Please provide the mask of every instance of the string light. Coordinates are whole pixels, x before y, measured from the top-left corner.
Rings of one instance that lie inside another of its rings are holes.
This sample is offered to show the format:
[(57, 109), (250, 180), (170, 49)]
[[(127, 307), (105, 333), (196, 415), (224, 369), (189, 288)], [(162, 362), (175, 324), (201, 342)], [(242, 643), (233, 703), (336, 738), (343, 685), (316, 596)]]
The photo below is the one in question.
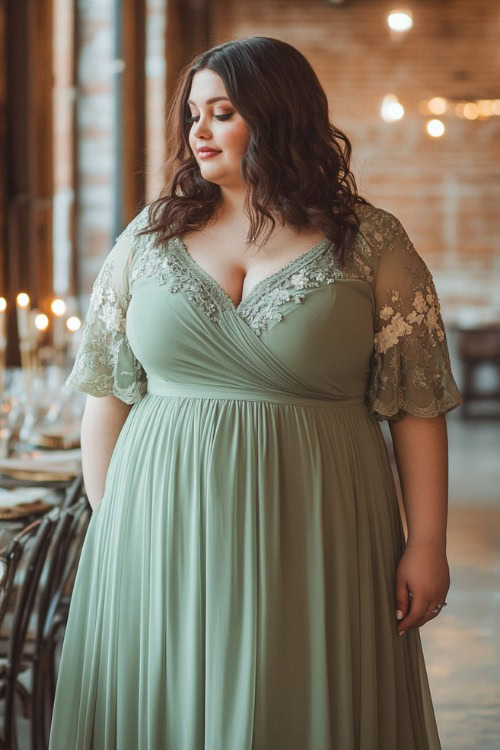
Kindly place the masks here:
[(387, 94), (384, 98), (381, 107), (381, 116), (386, 122), (390, 122), (400, 120), (404, 115), (405, 110), (403, 106), (395, 95), (391, 94)]
[(389, 14), (387, 18), (388, 24), (392, 31), (401, 32), (408, 31), (413, 25), (412, 14), (411, 10), (405, 9), (394, 9)]
[(445, 131), (445, 127), (442, 121), (438, 119), (433, 119), (427, 122), (426, 129), (429, 135), (436, 138), (442, 136)]

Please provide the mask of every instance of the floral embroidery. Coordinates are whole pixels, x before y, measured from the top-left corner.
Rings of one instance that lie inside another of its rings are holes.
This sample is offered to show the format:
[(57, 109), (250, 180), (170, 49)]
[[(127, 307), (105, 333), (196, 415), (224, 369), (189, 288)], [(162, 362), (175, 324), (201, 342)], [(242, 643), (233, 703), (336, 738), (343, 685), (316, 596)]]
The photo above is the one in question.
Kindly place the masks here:
[(375, 335), (374, 341), (376, 349), (380, 352), (385, 352), (392, 346), (396, 345), (400, 337), (412, 333), (412, 328), (403, 318), (399, 312), (392, 317), (391, 323)]
[(165, 287), (167, 291), (174, 293), (182, 290), (192, 302), (202, 308), (205, 314), (215, 322), (219, 320), (220, 312), (227, 308), (227, 302), (218, 291), (213, 289), (211, 284), (193, 271), (180, 256), (177, 245), (178, 240), (174, 239), (170, 241), (168, 250), (150, 243), (134, 264), (130, 277), (131, 285), (140, 278), (152, 278)]
[[(445, 412), (461, 403), (461, 397), (452, 375), (438, 298), (430, 272), (412, 244), (398, 219), (384, 210), (368, 206), (358, 206), (361, 228), (346, 263), (339, 269), (328, 241), (324, 240), (254, 286), (245, 299), (237, 306), (211, 276), (203, 270), (189, 254), (178, 237), (172, 239), (166, 247), (157, 246), (152, 235), (134, 236), (136, 230), (148, 222), (148, 206), (137, 216), (117, 239), (115, 246), (105, 261), (93, 286), (88, 313), (82, 331), (82, 342), (71, 374), (66, 382), (86, 392), (98, 395), (113, 393), (127, 403), (133, 403), (146, 392), (147, 380), (144, 370), (131, 351), (126, 334), (126, 312), (136, 283), (142, 278), (153, 278), (170, 292), (181, 291), (216, 324), (224, 313), (231, 312), (240, 316), (259, 337), (272, 321), (282, 321), (282, 306), (287, 302), (302, 303), (310, 290), (340, 280), (362, 280), (371, 287), (374, 303), (372, 368), (366, 394), (369, 409), (377, 419), (399, 420), (407, 413), (431, 417)], [(125, 245), (118, 241), (125, 235), (131, 241)]]
[(463, 401), (452, 374), (439, 301), (430, 271), (416, 250), (399, 220), (389, 212), (371, 207), (361, 207), (362, 233), (356, 238), (350, 265), (352, 278), (368, 264), (374, 268), (371, 273), (373, 293), (376, 303), (374, 323), (374, 346), (371, 377), (367, 395), (370, 409), (376, 418), (398, 421), (407, 413), (425, 417), (431, 417), (448, 411)]
[[(444, 340), (444, 332), (442, 323), (439, 314), (437, 297), (428, 284), (425, 289), (425, 298), (422, 291), (417, 290), (413, 300), (413, 310), (403, 317), (401, 310), (395, 313), (393, 307), (386, 305), (379, 311), (379, 317), (383, 320), (391, 320), (389, 324), (376, 333), (374, 341), (376, 350), (384, 354), (390, 347), (396, 345), (400, 337), (412, 334), (414, 326), (420, 326), (423, 321), (427, 329), (430, 346), (436, 346), (435, 335), (440, 342)], [(396, 303), (402, 310), (402, 305), (399, 290), (391, 290), (391, 302)]]
[(140, 278), (153, 278), (171, 292), (183, 291), (193, 303), (201, 307), (205, 314), (215, 322), (219, 322), (221, 313), (232, 311), (241, 316), (257, 335), (261, 335), (271, 320), (280, 321), (283, 317), (277, 308), (290, 300), (298, 304), (304, 299), (307, 289), (320, 286), (322, 282), (331, 283), (342, 273), (335, 267), (333, 256), (327, 250), (330, 244), (324, 240), (274, 273), (256, 284), (237, 308), (223, 289), (186, 252), (180, 239), (176, 237), (171, 240), (166, 250), (152, 243), (148, 245), (136, 260), (130, 276), (131, 285)]
[(336, 265), (335, 260), (328, 247), (323, 242), (312, 255), (307, 254), (307, 259), (301, 256), (296, 259), (297, 263), (292, 261), (294, 271), (298, 263), (307, 263), (297, 273), (290, 275), (290, 263), (280, 271), (254, 287), (249, 295), (243, 300), (238, 309), (241, 316), (259, 337), (267, 327), (270, 320), (274, 320), (280, 322), (284, 315), (277, 309), (285, 303), (291, 301), (297, 304), (301, 303), (305, 297), (307, 289), (318, 288), (322, 283), (331, 284), (338, 278), (344, 277), (341, 271)]
[[(115, 246), (105, 260), (93, 285), (86, 317), (82, 329), (82, 338), (71, 373), (65, 383), (97, 397), (113, 394), (126, 403), (131, 404), (140, 399), (147, 392), (147, 378), (145, 372), (130, 348), (126, 334), (126, 312), (130, 299), (129, 289), (118, 282), (123, 270), (116, 261), (119, 240), (123, 237), (131, 237), (147, 220), (147, 207), (128, 225), (115, 241)], [(132, 243), (135, 251), (139, 248), (144, 237), (140, 237)], [(129, 249), (127, 245), (126, 252), (129, 257)]]
[[(89, 308), (82, 329), (82, 340), (71, 372), (65, 383), (97, 397), (113, 394), (126, 403), (133, 403), (145, 394), (147, 385), (145, 373), (130, 348), (125, 333), (126, 311), (126, 297), (121, 303), (113, 286), (114, 260), (106, 259), (94, 283), (90, 299)], [(118, 374), (119, 362), (121, 355), (127, 363), (127, 369), (122, 369)]]

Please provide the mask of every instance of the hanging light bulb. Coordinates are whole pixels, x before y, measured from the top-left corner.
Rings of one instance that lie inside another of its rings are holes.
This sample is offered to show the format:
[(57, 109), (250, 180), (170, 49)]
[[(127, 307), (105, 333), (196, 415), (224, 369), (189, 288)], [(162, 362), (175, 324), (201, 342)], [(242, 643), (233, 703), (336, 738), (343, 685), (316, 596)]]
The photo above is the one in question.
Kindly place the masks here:
[(383, 120), (387, 122), (391, 122), (399, 120), (403, 117), (405, 111), (403, 106), (395, 95), (391, 94), (387, 94), (384, 98), (382, 103), (380, 112)]
[(394, 8), (387, 17), (387, 24), (391, 32), (391, 38), (395, 41), (400, 41), (404, 38), (406, 34), (413, 26), (413, 21), (412, 12), (406, 8)]
[(442, 121), (438, 119), (433, 119), (428, 121), (426, 127), (427, 133), (431, 136), (436, 138), (442, 136), (445, 131), (445, 127)]

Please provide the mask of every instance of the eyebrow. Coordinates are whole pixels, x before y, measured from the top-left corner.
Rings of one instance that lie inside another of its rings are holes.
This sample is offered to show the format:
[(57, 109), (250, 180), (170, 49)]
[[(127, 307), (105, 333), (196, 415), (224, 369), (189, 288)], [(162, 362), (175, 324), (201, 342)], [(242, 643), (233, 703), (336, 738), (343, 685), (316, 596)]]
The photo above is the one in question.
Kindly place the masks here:
[[(227, 97), (220, 96), (218, 97), (213, 97), (209, 99), (206, 100), (206, 104), (210, 104), (221, 100), (225, 100), (230, 101)], [(196, 103), (189, 99), (187, 100), (189, 104), (195, 104), (196, 107)]]

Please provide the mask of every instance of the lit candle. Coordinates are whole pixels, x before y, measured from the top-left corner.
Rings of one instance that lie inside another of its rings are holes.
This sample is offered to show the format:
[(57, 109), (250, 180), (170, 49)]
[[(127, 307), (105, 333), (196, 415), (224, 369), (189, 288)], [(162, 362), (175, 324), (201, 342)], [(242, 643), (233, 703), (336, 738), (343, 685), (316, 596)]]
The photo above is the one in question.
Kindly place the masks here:
[(7, 346), (6, 325), (6, 315), (7, 303), (5, 297), (0, 297), (0, 350), (5, 350)]
[(49, 321), (48, 316), (43, 313), (39, 313), (34, 317), (35, 334), (38, 340), (43, 336), (43, 332), (48, 329)]
[(7, 339), (6, 332), (6, 315), (7, 303), (5, 297), (0, 297), (0, 394), (4, 394), (4, 375), (6, 360)]
[(49, 320), (47, 316), (43, 313), (38, 312), (38, 314), (34, 317), (33, 321), (34, 327), (34, 347), (37, 352), (37, 359), (40, 355), (40, 348), (44, 334), (47, 329), (49, 324)]
[(25, 340), (29, 338), (29, 319), (30, 299), (28, 294), (24, 293), (19, 293), (16, 298), (17, 308), (17, 315), (18, 335), (21, 340)]
[(43, 313), (39, 313), (38, 309), (32, 319), (33, 327), (33, 354), (36, 368), (39, 369), (41, 365), (42, 348), (41, 345), (43, 336), (49, 325), (49, 318)]
[(38, 333), (35, 322), (36, 318), (40, 311), (36, 308), (32, 308), (29, 312), (29, 338), (31, 343), (33, 347), (37, 345), (36, 344), (38, 339)]
[(68, 330), (71, 334), (70, 347), (70, 355), (73, 359), (75, 358), (82, 338), (81, 321), (77, 316), (72, 316), (67, 319), (66, 325)]
[(51, 308), (54, 315), (53, 324), (53, 345), (56, 350), (61, 350), (64, 348), (66, 341), (66, 331), (63, 317), (66, 310), (66, 303), (61, 298), (57, 298), (52, 301)]

